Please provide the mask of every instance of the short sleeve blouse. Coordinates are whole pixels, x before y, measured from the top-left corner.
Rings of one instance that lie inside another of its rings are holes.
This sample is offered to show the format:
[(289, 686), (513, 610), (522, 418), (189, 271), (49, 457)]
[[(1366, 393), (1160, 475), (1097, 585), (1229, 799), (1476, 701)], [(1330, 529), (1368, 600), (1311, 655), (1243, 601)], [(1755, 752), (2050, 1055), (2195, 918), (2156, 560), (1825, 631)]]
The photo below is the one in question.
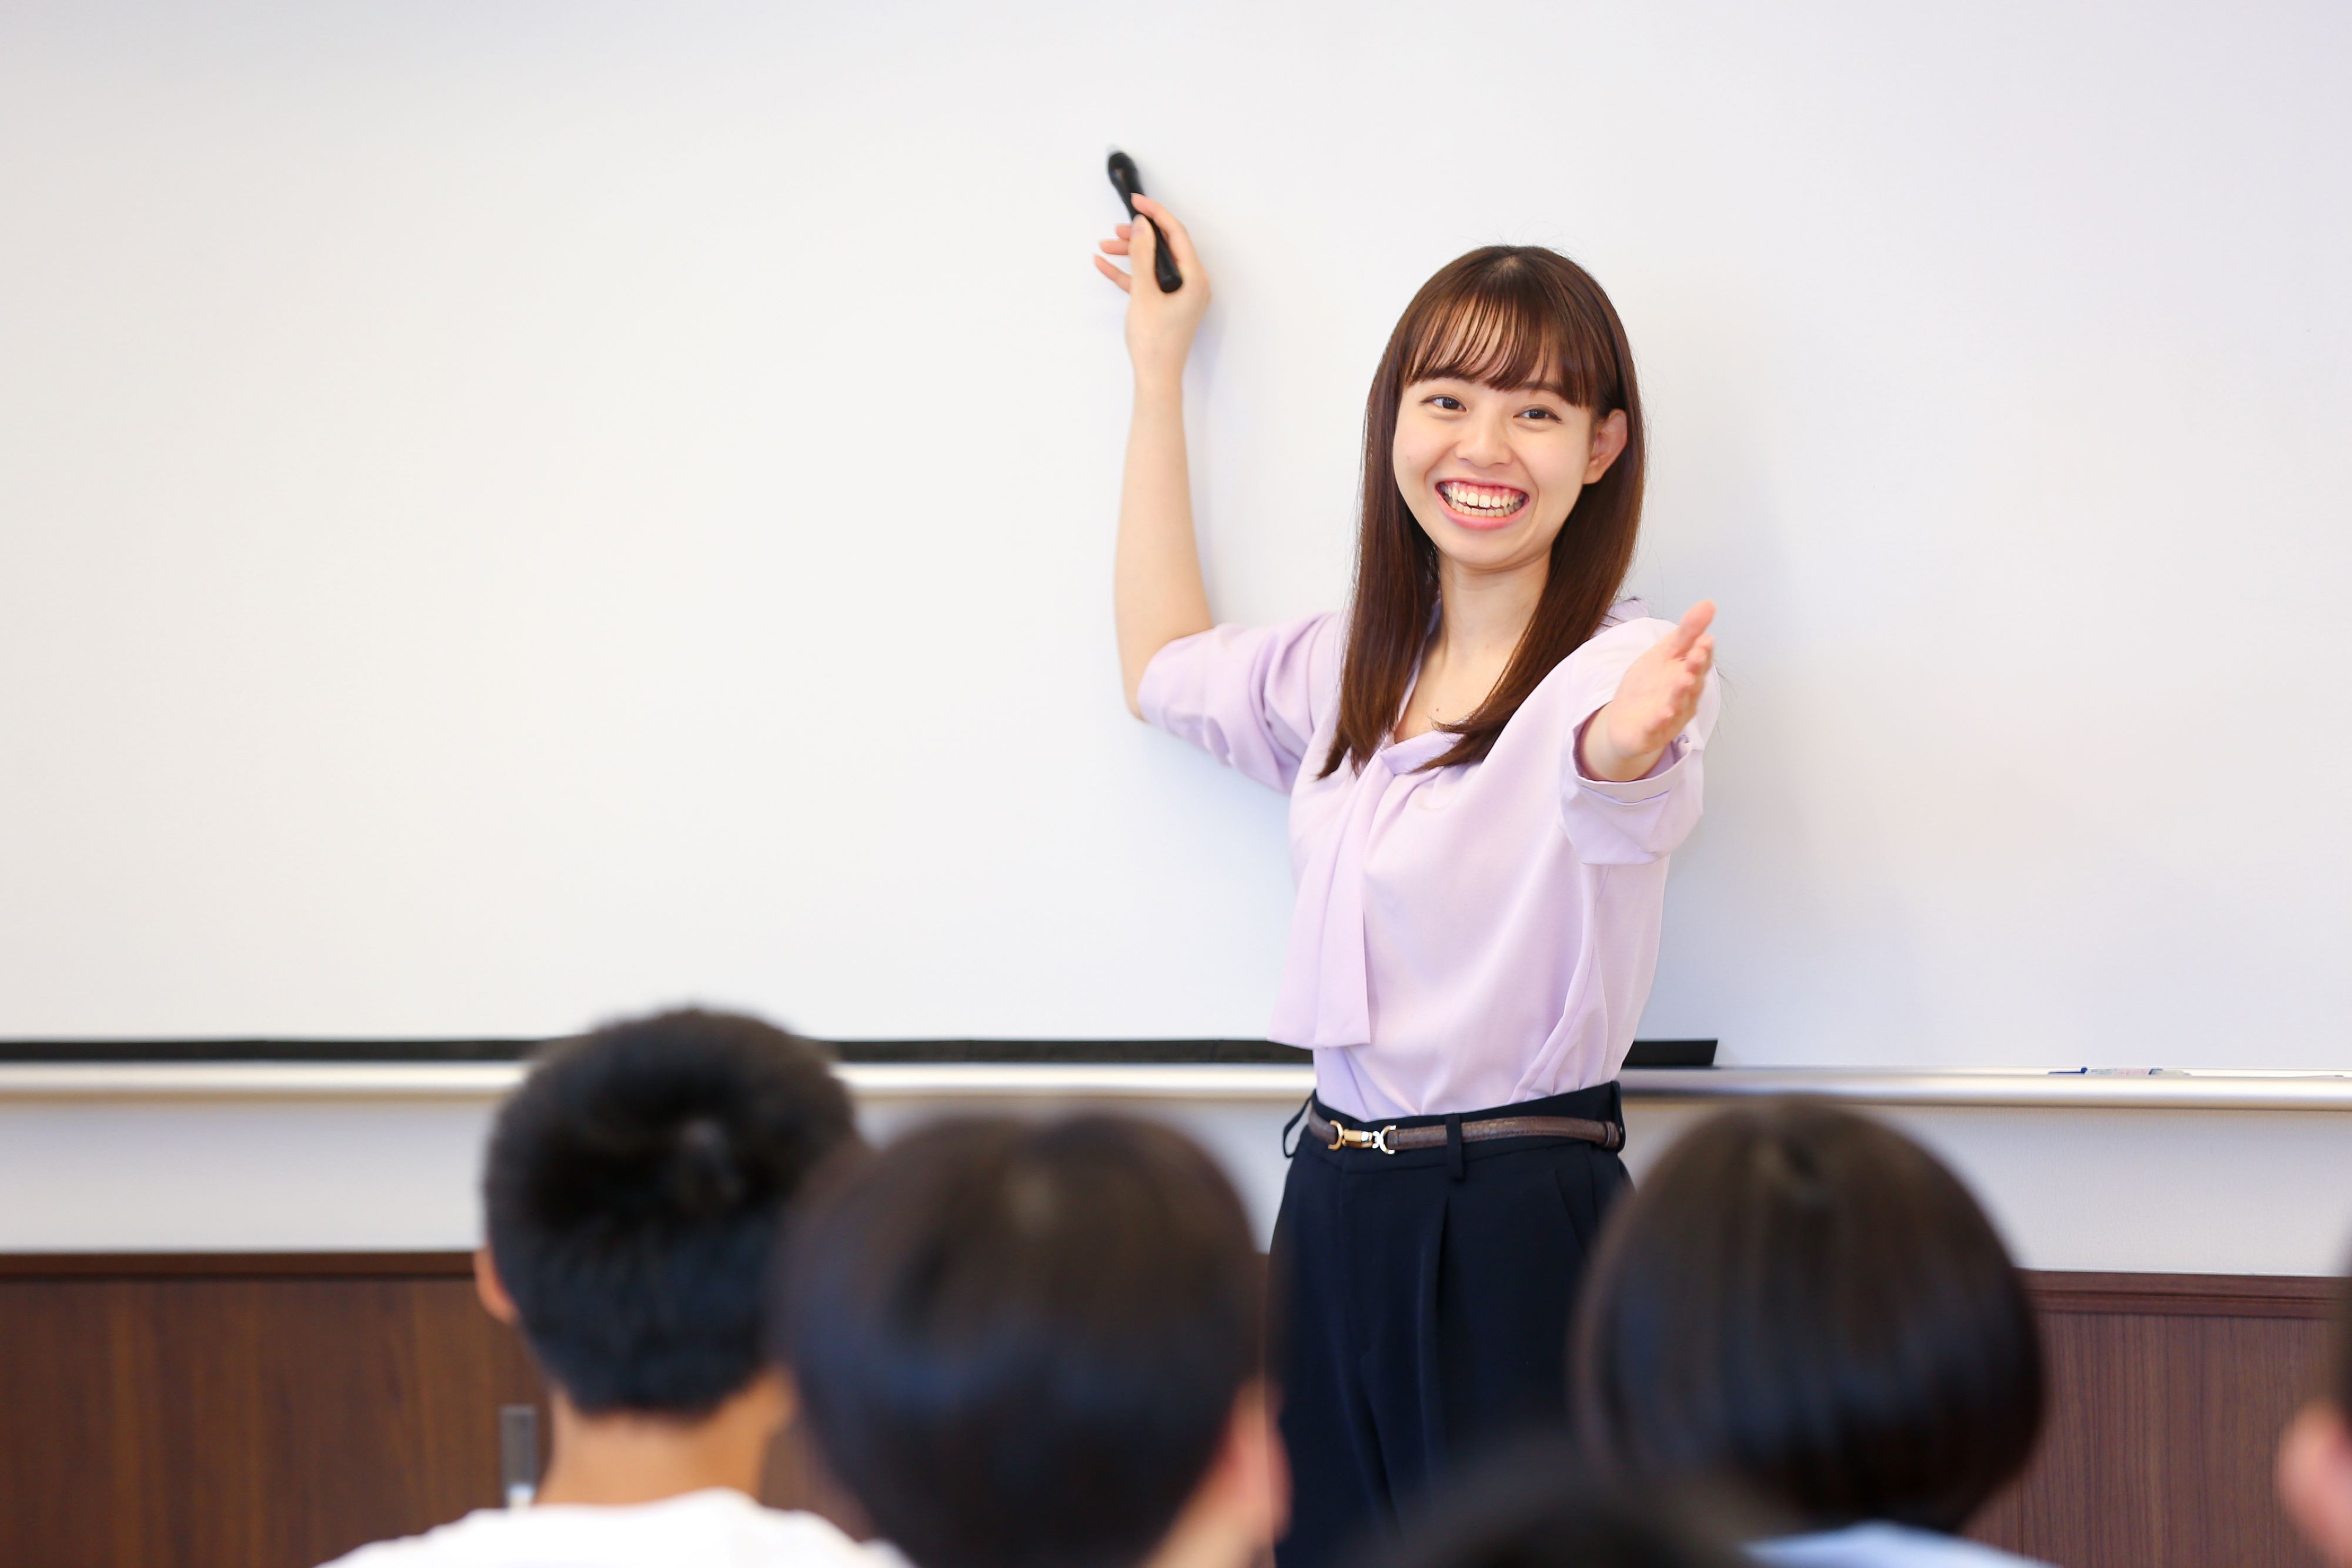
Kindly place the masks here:
[(1345, 624), (1332, 613), (1263, 628), (1220, 627), (1167, 644), (1146, 669), (1139, 697), (1145, 719), (1290, 797), (1289, 838), (1297, 894), (1270, 1039), (1315, 1051), (1318, 1096), (1333, 1109), (1360, 1118), (1464, 1112), (1506, 1105), (1606, 1082), (1618, 1072), (1648, 996), (1657, 955), (1668, 856), (1690, 832), (1702, 810), (1703, 752), (1721, 702), (1712, 673), (1695, 719), (1645, 778), (1622, 784), (1587, 778), (1576, 757), (1582, 725), (1611, 698), (1630, 664), (1674, 628), (1630, 601), (1531, 693), (1481, 762), (1426, 769), (1455, 739), (1443, 730), (1385, 745), (1365, 766), (1318, 776), (1334, 735)]

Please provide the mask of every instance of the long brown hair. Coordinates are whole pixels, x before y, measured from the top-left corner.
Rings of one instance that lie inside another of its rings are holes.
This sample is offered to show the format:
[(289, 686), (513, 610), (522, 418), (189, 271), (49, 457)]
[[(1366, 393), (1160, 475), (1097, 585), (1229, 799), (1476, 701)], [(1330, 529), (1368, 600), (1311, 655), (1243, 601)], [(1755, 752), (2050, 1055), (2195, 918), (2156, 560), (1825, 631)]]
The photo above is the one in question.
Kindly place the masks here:
[(1598, 283), (1580, 267), (1547, 247), (1496, 246), (1470, 252), (1431, 277), (1405, 309), (1382, 355), (1368, 396), (1355, 594), (1342, 673), (1338, 727), (1321, 776), (1368, 761), (1398, 720), (1439, 605), (1437, 550), (1412, 516), (1394, 476), (1391, 454), (1403, 390), (1416, 382), (1450, 376), (1507, 390), (1540, 385), (1600, 419), (1621, 409), (1627, 418), (1627, 445), (1601, 478), (1584, 487), (1550, 549), (1547, 579), (1534, 613), (1502, 677), (1479, 708), (1460, 722), (1441, 727), (1461, 737), (1431, 768), (1483, 760), (1517, 709), (1559, 663), (1599, 631), (1630, 568), (1637, 535), (1645, 475), (1645, 434), (1630, 347), (1617, 313)]

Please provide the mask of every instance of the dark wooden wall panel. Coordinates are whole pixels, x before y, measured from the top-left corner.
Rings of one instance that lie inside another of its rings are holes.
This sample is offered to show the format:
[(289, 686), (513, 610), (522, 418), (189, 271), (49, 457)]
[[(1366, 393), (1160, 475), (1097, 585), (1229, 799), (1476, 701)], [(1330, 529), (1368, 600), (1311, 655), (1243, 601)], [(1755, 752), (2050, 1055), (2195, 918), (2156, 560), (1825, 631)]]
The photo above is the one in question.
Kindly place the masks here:
[[(499, 1500), (498, 1406), (540, 1401), (541, 1383), (520, 1341), (478, 1308), (465, 1254), (278, 1257), (0, 1258), (0, 1563), (61, 1568), (308, 1568), (368, 1540), (413, 1532)], [(2052, 1367), (2052, 1416), (2035, 1463), (1971, 1533), (2067, 1568), (2312, 1568), (2271, 1498), (2270, 1460), (2281, 1426), (2316, 1383), (2334, 1282), (2220, 1277), (2034, 1275)], [(766, 1498), (845, 1514), (838, 1494), (790, 1439), (771, 1458)]]
[(1979, 1520), (1970, 1533), (2012, 1551), (2074, 1568), (2315, 1568), (2319, 1560), (2302, 1546), (2275, 1501), (2270, 1474), (2278, 1436), (2293, 1410), (2315, 1389), (2335, 1294), (2335, 1281), (2214, 1276), (2043, 1274), (2030, 1277), (2049, 1359), (2051, 1404), (2042, 1443), (2028, 1472)]
[(75, 1568), (123, 1564), (250, 1564), (257, 1568), (306, 1568), (374, 1538), (410, 1531), (499, 1500), (497, 1407), (541, 1400), (541, 1382), (518, 1338), (486, 1317), (459, 1254), (414, 1258), (9, 1260), (0, 1283), (0, 1562)]
[[(369, 1541), (414, 1533), (500, 1500), (498, 1408), (520, 1403), (543, 1406), (542, 1383), (518, 1335), (491, 1320), (477, 1302), (467, 1253), (319, 1255), (0, 1256), (0, 1564), (66, 1568), (310, 1568)], [(807, 1506), (854, 1524), (852, 1507), (789, 1436), (771, 1454), (762, 1495), (777, 1506)]]

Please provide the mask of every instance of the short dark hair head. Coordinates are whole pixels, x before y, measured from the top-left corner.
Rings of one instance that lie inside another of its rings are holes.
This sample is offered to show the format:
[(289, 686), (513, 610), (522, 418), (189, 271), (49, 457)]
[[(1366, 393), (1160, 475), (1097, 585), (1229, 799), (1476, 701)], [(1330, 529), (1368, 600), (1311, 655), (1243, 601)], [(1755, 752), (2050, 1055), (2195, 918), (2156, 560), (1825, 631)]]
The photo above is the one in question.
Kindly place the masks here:
[(1375, 1568), (1753, 1568), (1750, 1561), (1728, 1544), (1734, 1529), (1718, 1499), (1696, 1490), (1651, 1491), (1641, 1487), (1595, 1486), (1574, 1448), (1558, 1439), (1543, 1439), (1504, 1451), (1443, 1489), (1375, 1559)]
[(820, 1050), (754, 1018), (682, 1010), (611, 1025), (551, 1049), (498, 1114), (484, 1177), (489, 1251), (541, 1367), (583, 1413), (627, 1410), (697, 1417), (748, 1385), (765, 1362), (761, 1333), (762, 1297), (785, 1207), (813, 1166), (856, 1134), (850, 1102)]
[(921, 1128), (824, 1183), (797, 1223), (778, 1321), (782, 1355), (794, 1373), (815, 1448), (883, 1534), (921, 1568), (1131, 1568), (1160, 1542), (1206, 1473), (1262, 1354), (1260, 1270), (1246, 1215), (1229, 1181), (1202, 1150), (1165, 1126), (1097, 1114), (1046, 1123), (961, 1119)]
[(1578, 1427), (1599, 1466), (1620, 1476), (1667, 1484), (1694, 1478), (1742, 1486), (1804, 1528), (1826, 1528), (1873, 1519), (1953, 1532), (2025, 1464), (2038, 1432), (2044, 1397), (2040, 1343), (2021, 1281), (1983, 1212), (1954, 1176), (1916, 1143), (1875, 1121), (1817, 1103), (1781, 1102), (1727, 1112), (1689, 1131), (1661, 1160), (1608, 1227), (1581, 1295), (1573, 1359)]

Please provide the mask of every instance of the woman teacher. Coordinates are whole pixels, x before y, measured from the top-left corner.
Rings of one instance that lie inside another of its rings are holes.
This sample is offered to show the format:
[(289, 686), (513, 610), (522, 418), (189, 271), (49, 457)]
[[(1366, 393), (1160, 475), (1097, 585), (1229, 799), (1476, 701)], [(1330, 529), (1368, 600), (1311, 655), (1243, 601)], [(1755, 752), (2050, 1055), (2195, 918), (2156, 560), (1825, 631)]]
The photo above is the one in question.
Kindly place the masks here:
[[(1115, 561), (1118, 636), (1129, 709), (1291, 798), (1289, 834), (1298, 889), (1271, 1039), (1313, 1050), (1317, 1082), (1276, 1223), (1283, 1419), (1297, 1494), (1282, 1568), (1309, 1568), (1408, 1501), (1470, 1448), (1565, 1416), (1565, 1340), (1572, 1293), (1605, 1207), (1626, 1186), (1617, 1075), (1651, 986), (1668, 861), (1701, 812), (1701, 755), (1717, 703), (1707, 602), (1670, 623), (1618, 597), (1634, 551), (1644, 479), (1644, 432), (1631, 354), (1614, 308), (1586, 272), (1549, 249), (1492, 246), (1441, 268), (1406, 307), (1375, 371), (1367, 406), (1355, 592), (1350, 609), (1260, 629), (1215, 624), (1198, 565), (1187, 475), (1181, 375), (1210, 285), (1184, 227), (1159, 203), (1139, 198), (1180, 263), (1184, 287), (1166, 294), (1097, 256), (1097, 267), (1129, 294), (1125, 332), (1136, 380)], [(1124, 225), (1100, 247), (1151, 277), (1151, 226)]]

